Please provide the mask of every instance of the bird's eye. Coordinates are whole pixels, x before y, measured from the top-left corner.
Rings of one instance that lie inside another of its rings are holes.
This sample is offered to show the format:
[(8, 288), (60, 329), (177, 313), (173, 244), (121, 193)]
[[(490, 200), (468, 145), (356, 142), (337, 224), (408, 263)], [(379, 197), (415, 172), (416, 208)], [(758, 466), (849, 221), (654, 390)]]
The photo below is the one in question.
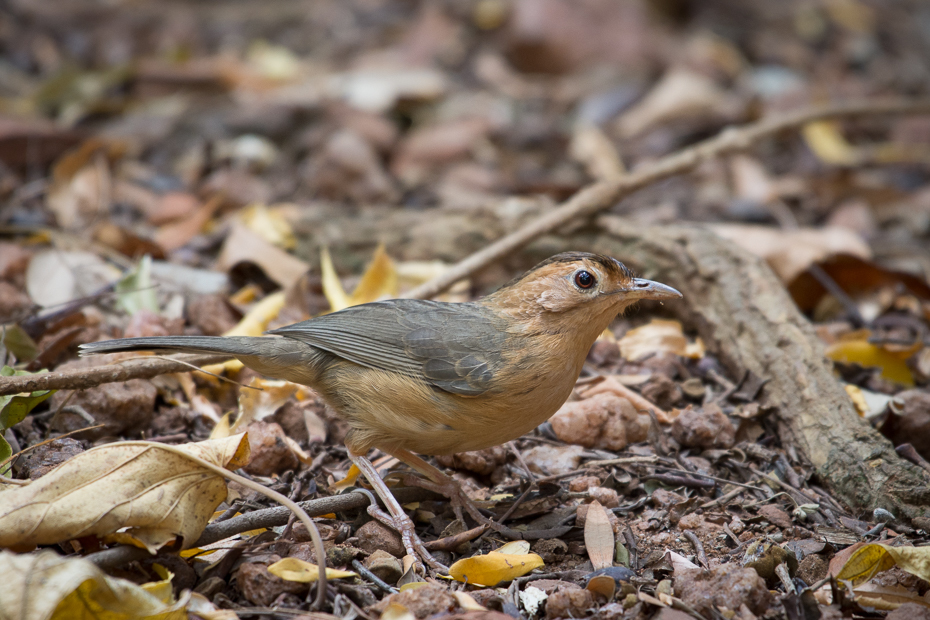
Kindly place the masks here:
[(589, 289), (595, 285), (597, 279), (592, 274), (587, 271), (582, 270), (577, 272), (574, 277), (574, 281), (577, 286), (582, 289)]

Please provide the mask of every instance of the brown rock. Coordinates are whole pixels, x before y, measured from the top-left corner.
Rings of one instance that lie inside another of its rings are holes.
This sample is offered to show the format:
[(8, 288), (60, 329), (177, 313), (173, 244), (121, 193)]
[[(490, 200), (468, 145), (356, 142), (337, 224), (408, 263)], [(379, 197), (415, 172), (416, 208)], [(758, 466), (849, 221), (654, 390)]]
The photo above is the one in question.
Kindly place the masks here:
[(458, 608), (458, 602), (447, 589), (439, 585), (429, 584), (415, 589), (405, 591), (385, 597), (382, 601), (372, 608), (380, 614), (391, 603), (396, 603), (405, 607), (418, 618), (423, 618), (440, 614), (445, 614)]
[(572, 492), (586, 492), (589, 488), (600, 486), (601, 480), (598, 476), (588, 475), (586, 476), (581, 476), (572, 480), (569, 484), (569, 490)]
[(655, 404), (660, 408), (667, 411), (680, 403), (683, 397), (683, 392), (677, 383), (664, 374), (654, 373), (647, 382), (643, 384), (640, 390), (643, 396)]
[(628, 400), (611, 393), (601, 393), (584, 400), (565, 403), (549, 420), (557, 437), (567, 443), (579, 445), (590, 448), (597, 448), (609, 450), (621, 450), (629, 444), (646, 439), (650, 422), (647, 415), (639, 414)]
[(507, 450), (502, 446), (496, 446), (482, 450), (446, 455), (441, 455), (436, 457), (437, 462), (443, 466), (466, 470), (481, 475), (490, 475), (501, 465), (505, 463), (507, 458)]
[(247, 427), (251, 456), (251, 460), (245, 469), (249, 474), (267, 476), (297, 467), (299, 462), (296, 456), (284, 440), (284, 432), (280, 425), (272, 422), (258, 421), (251, 424)]
[(524, 460), (532, 471), (546, 475), (557, 475), (571, 472), (578, 469), (584, 451), (582, 447), (572, 445), (568, 446), (544, 445), (531, 448), (523, 453)]
[(245, 598), (257, 606), (268, 607), (283, 593), (298, 594), (306, 593), (309, 584), (283, 580), (270, 573), (266, 565), (258, 563), (245, 563), (240, 566), (237, 573), (237, 584)]
[(370, 571), (387, 583), (392, 585), (397, 583), (403, 573), (403, 566), (398, 558), (395, 557), (384, 550), (378, 549), (367, 558), (365, 565)]
[(550, 619), (561, 618), (580, 618), (590, 616), (591, 610), (594, 606), (594, 599), (592, 593), (588, 590), (576, 587), (563, 589), (550, 594), (546, 602), (546, 618)]
[[(97, 424), (104, 424), (103, 428), (85, 432), (82, 436), (91, 439), (107, 436), (131, 435), (148, 428), (154, 414), (157, 391), (154, 385), (148, 380), (135, 379), (124, 382), (111, 383), (73, 392), (73, 396), (68, 400), (73, 391), (59, 390), (50, 399), (50, 407), (53, 411), (63, 406), (72, 407), (79, 407), (93, 418)], [(88, 426), (88, 421), (77, 414), (64, 411), (57, 416), (53, 430), (60, 432), (68, 432)], [(57, 370), (63, 370), (90, 366), (80, 361), (62, 364)]]
[(803, 557), (799, 563), (798, 575), (806, 584), (811, 585), (819, 581), (827, 576), (829, 564), (820, 554), (811, 554)]
[(588, 494), (591, 499), (597, 501), (606, 508), (617, 508), (620, 504), (619, 497), (616, 491), (605, 487), (594, 487), (588, 489)]
[(781, 528), (788, 528), (792, 526), (792, 521), (790, 516), (778, 506), (771, 504), (767, 504), (758, 508), (759, 515), (765, 518), (768, 522)]
[(25, 454), (22, 458), (22, 474), (28, 478), (34, 480), (44, 475), (72, 457), (84, 451), (81, 442), (69, 437), (54, 440), (48, 443), (40, 445)]
[(232, 309), (223, 296), (217, 294), (198, 295), (188, 303), (186, 312), (189, 323), (195, 326), (205, 335), (219, 336), (233, 328), (239, 322), (239, 316)]
[(728, 449), (735, 443), (735, 427), (716, 405), (709, 404), (700, 409), (688, 405), (672, 423), (672, 435), (681, 445), (687, 447)]
[(760, 614), (766, 611), (773, 603), (773, 598), (761, 577), (753, 569), (741, 567), (735, 564), (724, 564), (707, 571), (698, 569), (686, 570), (676, 574), (674, 580), (674, 591), (676, 595), (700, 613), (710, 616), (715, 606), (737, 611), (744, 603), (752, 613)]
[(377, 521), (370, 521), (356, 530), (356, 536), (359, 540), (358, 547), (367, 553), (372, 554), (379, 550), (382, 550), (397, 558), (402, 558), (406, 553), (400, 536), (397, 532), (385, 525)]
[(914, 603), (905, 603), (887, 615), (885, 620), (930, 620), (930, 609), (922, 605)]

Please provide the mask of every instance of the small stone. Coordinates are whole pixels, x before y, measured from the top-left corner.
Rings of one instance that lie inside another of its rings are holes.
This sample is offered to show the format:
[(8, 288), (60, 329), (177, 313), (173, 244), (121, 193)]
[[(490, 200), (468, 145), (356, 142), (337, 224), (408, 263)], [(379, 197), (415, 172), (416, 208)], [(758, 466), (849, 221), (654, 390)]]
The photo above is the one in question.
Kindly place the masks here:
[(403, 566), (399, 559), (383, 550), (379, 549), (370, 555), (365, 564), (370, 571), (387, 583), (392, 585), (397, 583), (403, 573)]
[(615, 508), (620, 505), (618, 493), (615, 490), (604, 487), (593, 487), (588, 490), (588, 494), (591, 499), (597, 501), (606, 508)]
[(572, 492), (585, 492), (592, 487), (599, 487), (602, 481), (599, 477), (591, 475), (584, 476), (581, 476), (572, 480), (569, 484), (569, 490)]
[(724, 607), (731, 610), (738, 610), (743, 603), (754, 613), (760, 614), (766, 611), (773, 603), (773, 598), (762, 578), (752, 569), (742, 567), (732, 563), (720, 565), (708, 571), (698, 569), (686, 570), (676, 573), (674, 581), (674, 590), (677, 596), (700, 613), (710, 617), (714, 612), (714, 607)]
[(395, 531), (387, 526), (377, 521), (370, 521), (359, 528), (356, 533), (358, 540), (358, 547), (371, 555), (380, 549), (395, 557), (400, 558), (406, 555), (406, 551), (402, 543), (400, 535)]
[(568, 546), (564, 541), (557, 539), (543, 539), (534, 543), (532, 547), (534, 552), (538, 554), (547, 565), (560, 561), (568, 551)]
[(494, 447), (476, 451), (437, 456), (436, 460), (441, 466), (469, 471), (481, 475), (490, 475), (501, 465), (505, 464), (507, 457), (507, 450), (502, 446), (492, 446)]
[(69, 437), (54, 440), (48, 443), (40, 445), (23, 455), (22, 474), (33, 481), (56, 468), (62, 463), (84, 451), (81, 442)]
[(572, 472), (578, 469), (585, 451), (581, 446), (560, 446), (543, 444), (532, 448), (523, 453), (524, 460), (533, 472), (545, 475), (558, 475)]
[(239, 567), (236, 578), (238, 586), (245, 598), (255, 605), (269, 608), (282, 593), (301, 594), (307, 591), (309, 584), (284, 580), (270, 573), (266, 565), (259, 563), (245, 563)]
[(296, 468), (300, 462), (284, 440), (285, 435), (280, 425), (272, 422), (259, 421), (251, 423), (247, 428), (252, 460), (244, 469), (249, 473), (254, 475), (267, 476)]
[(457, 599), (443, 586), (434, 583), (388, 596), (371, 608), (380, 615), (389, 604), (394, 603), (404, 606), (418, 619), (447, 614), (458, 607)]
[(671, 430), (673, 438), (684, 447), (728, 449), (733, 446), (735, 439), (735, 427), (716, 405), (709, 404), (701, 408), (697, 408), (690, 406), (681, 411), (680, 415), (673, 421)]
[(589, 590), (578, 588), (565, 588), (550, 594), (546, 602), (546, 619), (567, 618), (580, 618), (590, 616), (590, 612), (594, 605), (593, 595)]

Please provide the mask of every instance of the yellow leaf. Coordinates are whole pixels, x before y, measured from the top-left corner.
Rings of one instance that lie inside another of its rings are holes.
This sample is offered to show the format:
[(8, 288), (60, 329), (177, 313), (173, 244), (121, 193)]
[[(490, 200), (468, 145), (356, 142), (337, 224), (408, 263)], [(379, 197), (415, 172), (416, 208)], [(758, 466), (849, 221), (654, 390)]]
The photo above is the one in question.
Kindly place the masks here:
[[(390, 602), (381, 614), (381, 620), (416, 620), (416, 616), (405, 606), (395, 602)], [(406, 584), (410, 586), (415, 584)]]
[(457, 561), (449, 569), (449, 573), (455, 580), (475, 585), (480, 585), (492, 587), (503, 581), (508, 581), (524, 575), (536, 568), (544, 566), (544, 562), (540, 556), (534, 553), (522, 555), (504, 554), (492, 551), (486, 555), (475, 556)]
[[(319, 578), (319, 568), (315, 565), (296, 558), (289, 557), (278, 561), (268, 567), (269, 572), (278, 577), (287, 581), (305, 583), (309, 583), (316, 582)], [(357, 576), (355, 572), (326, 568), (326, 579), (337, 579)]]
[(346, 475), (343, 479), (336, 482), (331, 486), (331, 490), (342, 490), (354, 485), (361, 473), (357, 466), (352, 464)]
[(142, 589), (159, 599), (162, 603), (171, 604), (174, 600), (172, 582), (174, 574), (163, 566), (156, 563), (151, 567), (162, 579), (159, 581), (146, 583), (141, 585)]
[(857, 164), (861, 158), (857, 149), (847, 142), (845, 138), (841, 133), (837, 124), (829, 121), (816, 121), (805, 125), (802, 130), (803, 138), (813, 153), (823, 162), (827, 164), (848, 166)]
[(398, 294), (398, 279), (397, 270), (394, 263), (386, 253), (382, 243), (376, 250), (371, 262), (367, 267), (358, 285), (351, 295), (346, 294), (333, 266), (328, 249), (324, 248), (321, 252), (321, 271), (323, 292), (330, 304), (331, 310), (335, 312), (352, 306), (387, 298), (395, 298)]
[(596, 499), (588, 507), (584, 531), (584, 536), (586, 548), (594, 569), (599, 570), (613, 565), (614, 545), (614, 533), (605, 510)]
[(459, 591), (452, 592), (460, 607), (461, 607), (467, 611), (486, 611), (487, 608), (479, 604), (472, 596), (465, 592)]
[(893, 547), (884, 544), (872, 543), (862, 547), (851, 555), (837, 576), (838, 579), (849, 581), (855, 586), (869, 580), (876, 574), (896, 566), (907, 572), (925, 580), (930, 580), (930, 547)]
[(8, 552), (0, 552), (0, 580), (4, 584), (0, 591), (0, 618), (67, 620), (78, 618), (90, 618), (120, 620), (187, 620), (188, 616), (186, 609), (189, 593), (173, 604), (165, 603), (142, 587), (125, 580), (107, 576), (89, 560), (62, 557), (50, 550), (20, 555)]
[(861, 389), (857, 386), (851, 384), (847, 384), (843, 387), (851, 399), (860, 417), (864, 417), (869, 410), (869, 408)]
[(216, 423), (210, 434), (210, 439), (220, 439), (228, 437), (232, 434), (233, 421), (232, 420), (233, 412), (231, 411), (223, 415), (219, 422)]
[(524, 555), (530, 552), (530, 542), (523, 540), (514, 540), (495, 550), (497, 553), (513, 555)]
[(293, 249), (296, 245), (296, 238), (290, 223), (277, 211), (271, 210), (263, 204), (257, 203), (247, 207), (237, 215), (245, 226), (273, 245), (285, 249)]
[(855, 363), (865, 367), (876, 367), (882, 369), (882, 377), (899, 384), (909, 387), (915, 386), (913, 376), (905, 361), (896, 355), (868, 342), (864, 339), (840, 341), (827, 348), (826, 355), (830, 360), (848, 363)]
[(398, 278), (396, 269), (393, 262), (386, 252), (383, 244), (379, 244), (371, 262), (367, 267), (359, 283), (350, 297), (350, 305), (355, 305), (372, 302), (380, 299), (397, 297), (398, 293)]
[[(253, 306), (235, 327), (223, 334), (225, 336), (260, 336), (266, 329), (271, 320), (275, 318), (284, 306), (285, 302), (285, 291), (280, 291), (269, 295)], [(221, 364), (205, 366), (204, 370), (214, 374), (231, 373), (239, 370), (244, 366), (240, 361), (234, 359)]]
[(351, 304), (349, 296), (345, 293), (340, 280), (334, 268), (328, 248), (324, 247), (321, 251), (321, 268), (322, 286), (323, 292), (330, 305), (331, 310), (335, 312), (349, 307)]
[(267, 417), (273, 415), (298, 389), (299, 385), (287, 381), (277, 380), (268, 380), (256, 377), (248, 384), (255, 389), (241, 389), (238, 401), (239, 407), (239, 416), (231, 428), (232, 433), (240, 432), (253, 422), (262, 420)]
[(670, 353), (679, 356), (700, 359), (704, 354), (703, 343), (699, 340), (689, 344), (680, 322), (672, 320), (653, 319), (650, 323), (630, 330), (619, 340), (621, 355), (629, 361), (634, 361), (649, 355), (659, 353)]
[[(3, 501), (0, 505), (0, 546), (31, 544), (53, 544), (88, 535), (102, 536), (130, 527), (129, 533), (148, 546), (167, 537), (181, 536), (188, 544), (198, 538), (216, 507), (228, 495), (224, 478), (188, 458), (159, 448), (158, 444), (114, 443), (98, 447), (75, 456), (29, 485), (3, 492)], [(234, 470), (248, 462), (249, 448), (245, 434), (224, 439), (184, 444), (176, 448), (218, 466)]]

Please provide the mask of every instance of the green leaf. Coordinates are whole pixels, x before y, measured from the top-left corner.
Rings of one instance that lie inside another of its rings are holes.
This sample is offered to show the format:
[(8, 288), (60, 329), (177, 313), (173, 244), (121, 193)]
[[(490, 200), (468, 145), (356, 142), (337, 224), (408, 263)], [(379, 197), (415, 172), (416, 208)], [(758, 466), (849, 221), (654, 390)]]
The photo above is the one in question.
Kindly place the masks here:
[(32, 361), (37, 357), (39, 352), (38, 347), (34, 340), (18, 325), (15, 324), (3, 325), (2, 332), (2, 345), (20, 361)]
[(140, 310), (146, 309), (158, 314), (159, 310), (156, 292), (151, 279), (151, 256), (145, 255), (140, 260), (136, 268), (116, 284), (115, 290), (118, 295), (117, 299), (118, 303), (128, 315), (133, 315)]
[[(45, 400), (53, 394), (55, 390), (42, 390), (27, 394), (0, 396), (0, 433), (20, 422), (37, 405)], [(0, 376), (4, 377), (40, 374), (48, 371), (43, 370), (38, 373), (33, 373), (26, 371), (19, 371), (5, 365), (0, 371)]]
[[(0, 431), (0, 463), (2, 463), (12, 455), (12, 448)], [(7, 476), (11, 470), (12, 464), (8, 464), (4, 466), (0, 466), (0, 475)]]

